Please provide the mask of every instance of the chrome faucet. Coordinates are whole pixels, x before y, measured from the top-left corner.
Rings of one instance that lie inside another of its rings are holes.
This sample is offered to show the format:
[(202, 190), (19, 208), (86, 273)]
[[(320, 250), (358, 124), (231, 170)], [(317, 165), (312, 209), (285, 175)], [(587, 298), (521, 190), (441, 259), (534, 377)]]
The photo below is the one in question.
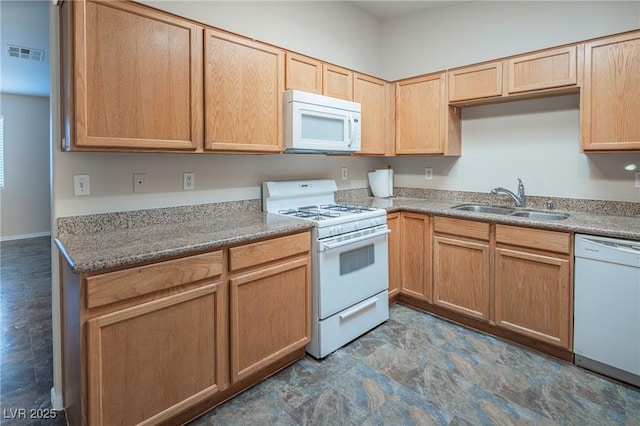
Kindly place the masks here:
[(511, 191), (506, 189), (502, 187), (498, 187), (491, 190), (491, 194), (497, 194), (502, 193), (511, 196), (515, 203), (516, 207), (525, 207), (525, 189), (521, 179), (518, 177), (518, 191), (517, 195)]

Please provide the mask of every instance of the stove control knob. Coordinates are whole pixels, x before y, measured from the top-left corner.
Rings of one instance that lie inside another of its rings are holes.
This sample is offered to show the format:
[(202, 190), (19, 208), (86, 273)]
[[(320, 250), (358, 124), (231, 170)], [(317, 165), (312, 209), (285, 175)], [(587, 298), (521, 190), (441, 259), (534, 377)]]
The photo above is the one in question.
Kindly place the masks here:
[(355, 230), (360, 229), (360, 224), (357, 220), (355, 223), (354, 221), (354, 228), (357, 229)]

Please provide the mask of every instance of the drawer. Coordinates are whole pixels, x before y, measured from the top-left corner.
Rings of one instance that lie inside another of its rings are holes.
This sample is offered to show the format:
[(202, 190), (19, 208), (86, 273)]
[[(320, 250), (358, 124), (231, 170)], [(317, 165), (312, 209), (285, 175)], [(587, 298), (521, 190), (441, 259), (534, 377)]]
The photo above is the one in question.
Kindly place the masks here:
[(338, 313), (324, 320), (320, 321), (317, 332), (319, 333), (318, 338), (312, 341), (307, 347), (307, 351), (317, 358), (323, 357), (329, 354), (370, 330), (375, 326), (389, 319), (388, 298), (388, 291), (386, 290), (380, 293)]
[(296, 234), (258, 242), (231, 248), (229, 252), (230, 271), (233, 271), (269, 262), (299, 254), (309, 252), (310, 248), (310, 232), (305, 232)]
[(441, 217), (434, 217), (434, 232), (444, 233), (489, 241), (490, 226), (489, 223)]
[(571, 250), (571, 235), (567, 233), (553, 231), (525, 228), (503, 225), (496, 225), (496, 242), (499, 243), (555, 252), (569, 254)]
[(223, 255), (221, 250), (215, 252), (178, 259), (92, 276), (87, 278), (87, 308), (92, 308), (116, 302), (197, 281), (221, 275), (223, 270)]

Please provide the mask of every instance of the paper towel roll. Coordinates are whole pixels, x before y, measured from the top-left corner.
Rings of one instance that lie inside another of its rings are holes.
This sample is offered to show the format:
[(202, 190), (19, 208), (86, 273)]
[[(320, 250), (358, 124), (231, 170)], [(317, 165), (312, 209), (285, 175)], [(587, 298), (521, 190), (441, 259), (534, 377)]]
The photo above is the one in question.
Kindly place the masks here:
[(375, 197), (384, 198), (389, 197), (393, 195), (393, 169), (382, 169), (372, 172), (368, 173), (369, 181), (372, 192)]

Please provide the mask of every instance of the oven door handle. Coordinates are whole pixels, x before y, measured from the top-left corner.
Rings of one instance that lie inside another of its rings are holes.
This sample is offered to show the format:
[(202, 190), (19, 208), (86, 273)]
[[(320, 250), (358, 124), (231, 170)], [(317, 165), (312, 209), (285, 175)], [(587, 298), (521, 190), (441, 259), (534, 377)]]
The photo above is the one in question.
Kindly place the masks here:
[(386, 229), (351, 239), (336, 243), (322, 243), (321, 245), (322, 251), (327, 251), (346, 246), (362, 241), (378, 237), (383, 236), (390, 233), (391, 231), (388, 227)]

